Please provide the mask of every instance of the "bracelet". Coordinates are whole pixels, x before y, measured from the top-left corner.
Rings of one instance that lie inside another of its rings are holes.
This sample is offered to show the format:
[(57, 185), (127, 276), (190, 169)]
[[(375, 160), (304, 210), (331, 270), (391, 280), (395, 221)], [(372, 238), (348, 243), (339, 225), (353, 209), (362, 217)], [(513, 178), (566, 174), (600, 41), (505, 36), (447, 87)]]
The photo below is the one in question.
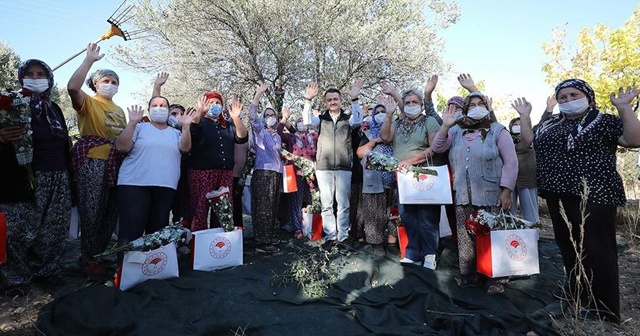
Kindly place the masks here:
[(356, 98), (352, 98), (351, 101), (354, 102), (358, 101), (359, 99), (357, 96)]
[(305, 100), (310, 101), (311, 101), (311, 98), (304, 97)]

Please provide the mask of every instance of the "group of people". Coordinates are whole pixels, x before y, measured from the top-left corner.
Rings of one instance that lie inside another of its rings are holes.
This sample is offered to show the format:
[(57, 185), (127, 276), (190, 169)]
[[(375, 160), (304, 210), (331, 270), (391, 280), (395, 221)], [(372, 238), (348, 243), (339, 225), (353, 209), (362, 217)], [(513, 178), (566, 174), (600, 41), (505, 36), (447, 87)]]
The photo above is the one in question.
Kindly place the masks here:
[[(319, 188), (325, 248), (351, 246), (358, 241), (374, 245), (374, 251), (397, 251), (397, 222), (389, 218), (395, 206), (409, 238), (402, 264), (418, 264), (432, 271), (437, 269), (441, 204), (399, 204), (395, 173), (370, 170), (362, 162), (371, 150), (397, 158), (401, 172), (413, 166), (449, 165), (454, 202), (445, 209), (458, 247), (460, 275), (455, 280), (460, 287), (484, 285), (489, 294), (504, 292), (503, 281), (481, 278), (476, 271), (475, 240), (465, 226), (465, 221), (474, 210), (518, 212), (528, 221), (538, 222), (538, 194), (546, 200), (568, 279), (564, 292), (584, 297), (585, 308), (601, 317), (620, 322), (616, 236), (616, 208), (625, 203), (624, 185), (616, 169), (616, 146), (640, 147), (640, 124), (630, 105), (640, 90), (630, 87), (610, 96), (619, 116), (599, 112), (592, 87), (580, 79), (568, 79), (557, 86), (540, 123), (533, 128), (530, 117), (532, 106), (522, 97), (511, 105), (520, 114), (505, 127), (496, 121), (489, 98), (479, 92), (469, 75), (458, 76), (459, 83), (470, 92), (466, 97), (453, 96), (440, 116), (436, 111), (431, 97), (439, 78), (429, 78), (422, 92), (412, 89), (400, 93), (391, 83), (381, 83), (382, 96), (371, 110), (359, 101), (363, 81), (357, 80), (348, 89), (348, 105), (339, 89), (329, 88), (322, 95), (323, 112), (312, 109), (320, 86), (312, 82), (305, 89), (303, 114), (293, 121), (288, 106), (278, 111), (269, 105), (261, 109), (261, 100), (268, 87), (263, 83), (257, 84), (249, 109), (250, 133), (242, 120), (243, 105), (237, 98), (226, 104), (221, 94), (213, 91), (202, 95), (193, 109), (170, 103), (160, 92), (169, 75), (159, 75), (147, 107), (148, 118), (140, 105), (128, 108), (128, 115), (112, 101), (120, 85), (118, 74), (110, 70), (98, 70), (89, 75), (92, 65), (103, 57), (98, 46), (90, 43), (84, 60), (66, 85), (79, 122), (80, 139), (72, 145), (61, 108), (50, 100), (54, 74), (42, 60), (27, 60), (18, 71), (22, 94), (30, 98), (33, 161), (29, 169), (18, 164), (12, 143), (25, 137), (24, 127), (0, 126), (2, 180), (0, 210), (7, 215), (8, 262), (0, 266), (0, 285), (6, 289), (40, 281), (49, 281), (60, 269), (73, 204), (78, 207), (81, 235), (81, 254), (78, 260), (88, 273), (101, 272), (104, 261), (93, 257), (106, 249), (118, 222), (118, 244), (123, 244), (168, 225), (170, 215), (194, 231), (221, 226), (211, 212), (205, 194), (224, 186), (231, 190), (235, 225), (242, 226), (242, 173), (251, 161), (251, 212), (256, 252), (277, 253), (279, 241), (274, 236), (278, 219), (288, 218), (294, 238), (302, 238), (302, 213), (311, 203), (310, 188)], [(315, 163), (315, 186), (296, 169), (297, 190), (283, 201), (282, 174), (286, 162), (281, 153), (282, 148)], [(579, 256), (571, 241), (583, 235), (582, 252)], [(81, 90), (85, 80), (93, 95)], [(557, 101), (560, 114), (551, 114)]]

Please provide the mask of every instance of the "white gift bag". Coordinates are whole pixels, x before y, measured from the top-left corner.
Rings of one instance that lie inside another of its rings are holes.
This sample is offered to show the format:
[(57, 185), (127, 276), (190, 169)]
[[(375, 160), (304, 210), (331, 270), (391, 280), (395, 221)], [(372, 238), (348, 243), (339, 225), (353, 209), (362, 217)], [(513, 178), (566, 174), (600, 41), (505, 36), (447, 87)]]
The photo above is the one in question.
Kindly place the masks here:
[(400, 204), (452, 204), (452, 196), (449, 171), (447, 165), (433, 166), (425, 167), (437, 171), (438, 175), (420, 174), (416, 180), (413, 172), (403, 173), (397, 172), (397, 179), (399, 198)]
[(517, 230), (493, 230), (488, 234), (480, 234), (476, 235), (477, 268), (478, 272), (493, 278), (508, 276), (540, 274), (539, 266), (538, 243), (539, 233), (537, 229), (519, 229)]
[(179, 276), (177, 256), (175, 243), (170, 243), (159, 248), (145, 252), (139, 251), (132, 251), (125, 253), (118, 283), (121, 290), (127, 290), (136, 285), (150, 279), (165, 279)]
[(212, 271), (235, 266), (243, 265), (243, 234), (242, 230), (236, 227), (234, 231), (226, 232), (221, 228), (216, 228), (193, 232), (192, 246), (191, 250), (194, 270)]
[(71, 219), (69, 229), (69, 238), (74, 239), (78, 239), (79, 235), (79, 215), (78, 208), (76, 207), (72, 207), (71, 210)]

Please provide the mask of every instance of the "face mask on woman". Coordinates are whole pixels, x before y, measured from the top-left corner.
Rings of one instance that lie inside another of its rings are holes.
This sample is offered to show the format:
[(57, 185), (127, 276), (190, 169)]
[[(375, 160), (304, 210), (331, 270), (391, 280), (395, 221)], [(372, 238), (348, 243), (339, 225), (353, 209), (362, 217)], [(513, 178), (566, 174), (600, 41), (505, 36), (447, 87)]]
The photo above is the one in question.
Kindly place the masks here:
[(418, 117), (422, 111), (422, 107), (419, 105), (415, 105), (413, 106), (405, 106), (404, 108), (404, 112), (406, 116), (410, 119), (414, 119)]
[(267, 126), (269, 127), (273, 127), (275, 125), (277, 121), (275, 117), (271, 116), (270, 116), (265, 119), (265, 121)]
[(217, 104), (213, 104), (207, 112), (207, 114), (209, 117), (216, 118), (221, 114), (222, 110), (222, 106)]
[(169, 112), (168, 108), (164, 107), (153, 107), (149, 109), (149, 113), (151, 121), (156, 122), (166, 122), (169, 114)]
[(49, 88), (49, 84), (48, 79), (44, 78), (45, 79), (36, 79), (24, 78), (23, 81), (23, 88), (36, 93), (41, 93), (45, 91)]
[(580, 114), (584, 112), (588, 108), (589, 104), (587, 98), (583, 96), (583, 98), (576, 99), (568, 102), (562, 103), (558, 105), (560, 112), (567, 116), (575, 116)]
[(519, 125), (513, 125), (511, 131), (511, 133), (516, 134), (520, 134), (521, 132), (521, 126)]
[(303, 124), (305, 123), (299, 122), (301, 123), (297, 123), (296, 128), (298, 132), (306, 132), (308, 129), (307, 125)]
[(477, 106), (468, 111), (467, 116), (468, 117), (475, 120), (480, 120), (484, 118), (489, 115), (489, 112), (485, 107)]
[(382, 124), (384, 122), (386, 115), (386, 113), (380, 112), (374, 116), (374, 119), (377, 124)]
[(103, 84), (99, 84), (97, 88), (97, 93), (106, 98), (111, 99), (118, 91), (118, 86), (109, 83), (105, 83)]

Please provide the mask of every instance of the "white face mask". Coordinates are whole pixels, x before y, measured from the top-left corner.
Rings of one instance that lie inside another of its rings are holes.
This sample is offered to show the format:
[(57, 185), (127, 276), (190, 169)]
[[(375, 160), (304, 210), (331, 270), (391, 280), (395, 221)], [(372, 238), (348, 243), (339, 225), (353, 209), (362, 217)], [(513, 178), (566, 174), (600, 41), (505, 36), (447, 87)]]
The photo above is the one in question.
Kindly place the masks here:
[(306, 132), (308, 129), (307, 125), (306, 125), (303, 123), (297, 123), (296, 128), (299, 132)]
[(180, 120), (177, 116), (171, 115), (168, 119), (167, 121), (168, 125), (177, 129), (181, 129), (182, 125), (182, 124)]
[(573, 116), (578, 115), (582, 113), (587, 109), (589, 105), (587, 97), (583, 97), (578, 99), (564, 103), (558, 105), (560, 112), (567, 116)]
[(511, 133), (516, 134), (520, 134), (521, 132), (521, 126), (519, 125), (513, 125), (512, 128)]
[(271, 116), (270, 116), (265, 119), (265, 121), (267, 126), (269, 127), (273, 127), (275, 125), (277, 121), (275, 117)]
[(489, 115), (489, 112), (485, 107), (477, 106), (468, 111), (467, 113), (467, 117), (468, 117), (475, 120), (480, 120), (484, 118)]
[(405, 106), (404, 108), (404, 112), (406, 116), (410, 119), (414, 119), (419, 116), (422, 111), (422, 107), (419, 105), (415, 105), (413, 106)]
[(117, 86), (113, 84), (105, 83), (103, 84), (99, 84), (97, 88), (97, 93), (104, 97), (111, 99), (118, 91), (118, 86)]
[(34, 79), (24, 78), (23, 81), (23, 88), (24, 88), (36, 93), (41, 93), (45, 91), (49, 88), (49, 80), (45, 78), (43, 79)]
[(384, 121), (386, 117), (386, 113), (379, 113), (374, 116), (375, 123), (376, 122), (378, 124), (383, 124)]
[(166, 122), (169, 114), (169, 112), (168, 108), (164, 107), (153, 107), (149, 109), (149, 112), (151, 121), (156, 122)]
[(457, 109), (454, 113), (454, 120), (456, 120), (456, 121), (464, 116), (463, 115), (463, 114), (461, 109)]

